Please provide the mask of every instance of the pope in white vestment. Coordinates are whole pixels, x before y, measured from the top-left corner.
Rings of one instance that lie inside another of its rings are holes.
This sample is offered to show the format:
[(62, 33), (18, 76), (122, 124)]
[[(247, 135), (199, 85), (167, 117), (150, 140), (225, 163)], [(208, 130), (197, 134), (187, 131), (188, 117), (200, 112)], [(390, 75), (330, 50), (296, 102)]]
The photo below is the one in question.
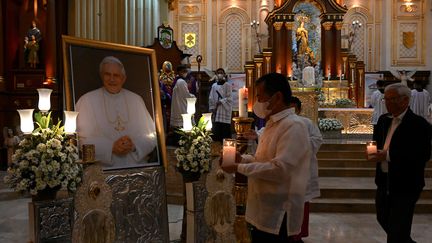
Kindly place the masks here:
[(157, 142), (155, 130), (155, 124), (147, 109), (143, 100), (140, 96), (122, 87), (126, 79), (126, 75), (122, 64), (116, 57), (106, 57), (102, 62), (100, 66), (101, 77), (104, 83), (104, 87), (91, 91), (80, 97), (76, 105), (76, 109), (79, 113), (77, 121), (77, 127), (80, 144), (95, 144), (95, 160), (100, 160), (105, 168), (120, 168), (137, 166), (147, 161), (149, 155), (156, 147)]

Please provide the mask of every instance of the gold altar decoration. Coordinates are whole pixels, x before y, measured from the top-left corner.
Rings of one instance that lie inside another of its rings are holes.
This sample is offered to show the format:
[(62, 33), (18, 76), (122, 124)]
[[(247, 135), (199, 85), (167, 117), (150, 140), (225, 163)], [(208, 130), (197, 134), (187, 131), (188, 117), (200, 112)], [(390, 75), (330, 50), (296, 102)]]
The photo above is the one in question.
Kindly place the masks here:
[(196, 33), (189, 32), (191, 33), (185, 33), (185, 46), (189, 48), (191, 48), (195, 46), (196, 42)]
[[(234, 230), (236, 237), (238, 243), (250, 243), (251, 241), (248, 228), (245, 219), (245, 215), (247, 195), (247, 177), (239, 173), (235, 173), (235, 178), (234, 195), (236, 206), (236, 213), (234, 226)], [(246, 152), (248, 144), (248, 140), (242, 135), (251, 129), (251, 126), (254, 119), (249, 117), (235, 117), (233, 118), (235, 130), (237, 135), (236, 141), (237, 143), (236, 147), (238, 152), (242, 154)]]
[(402, 32), (403, 36), (403, 45), (407, 48), (409, 49), (414, 47), (415, 43), (415, 32)]
[(373, 109), (367, 108), (318, 108), (318, 114), (320, 118), (335, 118), (341, 121), (344, 128), (342, 131), (343, 134), (373, 134), (373, 126), (370, 124), (372, 115)]

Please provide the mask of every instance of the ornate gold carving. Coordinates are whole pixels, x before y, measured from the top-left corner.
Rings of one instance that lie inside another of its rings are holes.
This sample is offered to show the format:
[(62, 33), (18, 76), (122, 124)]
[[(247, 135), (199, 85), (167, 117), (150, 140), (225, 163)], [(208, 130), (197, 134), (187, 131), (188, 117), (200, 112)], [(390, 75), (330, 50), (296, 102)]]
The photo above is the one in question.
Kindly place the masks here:
[(285, 24), (284, 24), (286, 29), (289, 30), (293, 30), (294, 26), (294, 22), (285, 22)]
[(322, 23), (323, 28), (324, 26), (325, 31), (327, 31), (331, 30), (332, 25), (333, 27), (333, 22), (326, 22)]
[(188, 15), (194, 15), (198, 13), (199, 11), (199, 7), (195, 5), (186, 5), (188, 6), (183, 6), (182, 8), (182, 12)]
[(400, 7), (400, 11), (406, 13), (414, 13), (418, 11), (418, 6), (414, 4), (411, 1), (410, 4), (406, 3), (401, 5)]
[(337, 31), (338, 29), (338, 31), (342, 29), (343, 25), (343, 22), (335, 22), (335, 27)]
[(305, 107), (308, 107), (308, 109), (303, 109), (302, 112), (305, 117), (307, 117), (313, 121), (316, 122), (318, 121), (318, 102), (317, 93), (314, 91), (300, 91), (300, 88), (298, 91), (294, 91), (293, 94), (299, 98)]
[(410, 49), (410, 48), (414, 47), (415, 43), (415, 32), (404, 32), (402, 33), (403, 35), (403, 44), (406, 48)]
[(275, 22), (274, 24), (273, 22), (273, 27), (274, 27), (276, 31), (280, 31), (282, 27), (283, 23), (284, 22)]

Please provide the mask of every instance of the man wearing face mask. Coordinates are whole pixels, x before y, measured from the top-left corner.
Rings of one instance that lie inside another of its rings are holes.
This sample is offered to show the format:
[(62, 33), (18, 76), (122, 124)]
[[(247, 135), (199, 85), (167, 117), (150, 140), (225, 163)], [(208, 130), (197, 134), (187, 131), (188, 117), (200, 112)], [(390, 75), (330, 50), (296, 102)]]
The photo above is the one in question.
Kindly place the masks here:
[(259, 117), (267, 120), (266, 128), (260, 137), (255, 156), (237, 154), (236, 161), (223, 161), (222, 169), (229, 173), (238, 172), (248, 177), (248, 196), (245, 216), (246, 220), (252, 227), (251, 235), (253, 243), (258, 242), (289, 242), (288, 237), (298, 234), (301, 228), (303, 217), (304, 198), (308, 179), (311, 154), (311, 147), (307, 127), (295, 113), (294, 109), (290, 109), (290, 100), (292, 93), (288, 81), (284, 75), (276, 73), (271, 73), (263, 76), (256, 81), (256, 102), (253, 108), (255, 114)]
[(188, 85), (185, 79), (186, 79), (188, 73), (186, 67), (181, 64), (177, 69), (178, 74), (179, 78), (174, 86), (173, 90), (171, 108), (170, 127), (177, 128), (182, 127), (183, 123), (181, 115), (187, 113), (187, 102), (186, 98), (191, 98), (196, 97), (189, 92)]
[(376, 82), (377, 88), (377, 90), (372, 93), (371, 98), (371, 106), (374, 110), (372, 115), (371, 124), (375, 127), (378, 121), (378, 118), (383, 114), (387, 113), (387, 111), (384, 100), (383, 101), (384, 95), (384, 90), (385, 86), (383, 80), (379, 80)]
[(217, 82), (212, 85), (211, 90), (209, 96), (209, 109), (213, 116), (213, 126), (212, 131), (214, 136), (214, 140), (222, 142), (223, 138), (231, 138), (231, 126), (232, 104), (232, 89), (231, 85), (227, 82), (225, 72), (222, 68), (216, 69), (217, 77)]

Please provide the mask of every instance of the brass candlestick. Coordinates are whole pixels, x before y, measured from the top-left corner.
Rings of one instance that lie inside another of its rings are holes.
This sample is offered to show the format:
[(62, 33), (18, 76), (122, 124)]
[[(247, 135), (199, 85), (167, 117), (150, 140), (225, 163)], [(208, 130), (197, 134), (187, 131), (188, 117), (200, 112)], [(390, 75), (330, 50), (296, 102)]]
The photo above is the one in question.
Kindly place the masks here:
[[(235, 178), (234, 195), (236, 206), (236, 214), (234, 226), (234, 230), (236, 237), (236, 243), (250, 243), (251, 241), (249, 231), (245, 220), (245, 216), (247, 193), (247, 177), (239, 173), (235, 173)], [(254, 120), (253, 118), (245, 117), (234, 117), (233, 119), (237, 136), (236, 143), (237, 151), (242, 154), (247, 151), (248, 141), (249, 140), (244, 137), (244, 133), (250, 130), (252, 123)]]

